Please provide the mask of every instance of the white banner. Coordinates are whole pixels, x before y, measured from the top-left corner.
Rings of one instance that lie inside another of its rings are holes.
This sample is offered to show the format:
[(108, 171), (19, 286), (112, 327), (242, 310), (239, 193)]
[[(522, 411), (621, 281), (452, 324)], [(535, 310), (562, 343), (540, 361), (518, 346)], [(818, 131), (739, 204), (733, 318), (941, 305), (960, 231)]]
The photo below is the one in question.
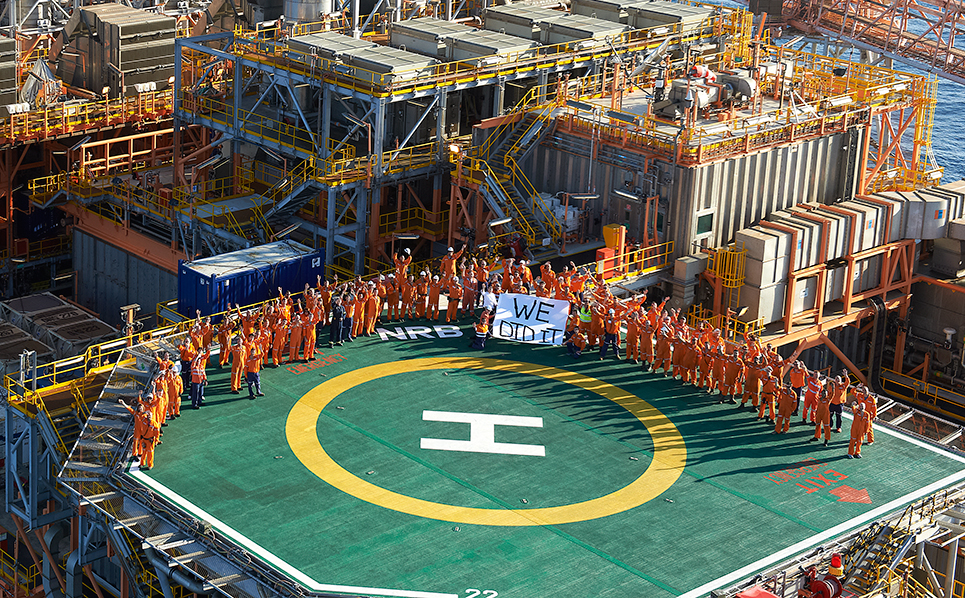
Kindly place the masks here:
[(503, 293), (499, 297), (493, 324), (493, 337), (527, 343), (554, 345), (561, 345), (569, 312), (570, 305), (568, 301), (542, 298), (531, 295), (507, 293)]

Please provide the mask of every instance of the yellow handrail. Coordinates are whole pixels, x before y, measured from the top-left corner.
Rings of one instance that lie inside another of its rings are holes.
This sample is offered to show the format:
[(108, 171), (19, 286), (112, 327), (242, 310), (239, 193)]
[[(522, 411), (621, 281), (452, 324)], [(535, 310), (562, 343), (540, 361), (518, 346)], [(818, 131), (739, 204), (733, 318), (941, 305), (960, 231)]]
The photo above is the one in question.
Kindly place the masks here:
[(629, 249), (613, 258), (594, 262), (596, 272), (602, 275), (605, 282), (609, 284), (655, 272), (671, 266), (673, 262), (672, 258), (674, 247), (674, 241), (659, 244), (637, 249)]
[[(495, 185), (506, 199), (514, 212), (513, 226), (520, 235), (525, 238), (528, 245), (533, 246), (537, 234), (522, 215), (523, 213), (513, 200), (512, 196), (506, 191), (496, 173), (492, 171), (486, 161), (470, 156), (466, 156), (455, 153), (450, 153), (451, 160), (455, 162), (462, 160), (464, 165), (468, 162), (469, 172), (464, 175), (471, 180), (485, 186)], [(482, 173), (482, 177), (477, 180), (473, 176), (474, 172)], [(484, 175), (488, 175), (489, 184)]]
[(534, 206), (541, 216), (544, 224), (548, 229), (551, 239), (555, 242), (560, 242), (562, 238), (562, 226), (554, 213), (546, 208), (541, 197), (535, 188), (527, 178), (513, 158), (507, 157), (507, 164), (511, 177), (511, 183), (522, 189), (532, 200)]
[(29, 596), (32, 591), (40, 584), (40, 572), (37, 566), (34, 564), (28, 566), (21, 563), (16, 560), (4, 550), (0, 549), (0, 577), (2, 577), (22, 590), (25, 596)]

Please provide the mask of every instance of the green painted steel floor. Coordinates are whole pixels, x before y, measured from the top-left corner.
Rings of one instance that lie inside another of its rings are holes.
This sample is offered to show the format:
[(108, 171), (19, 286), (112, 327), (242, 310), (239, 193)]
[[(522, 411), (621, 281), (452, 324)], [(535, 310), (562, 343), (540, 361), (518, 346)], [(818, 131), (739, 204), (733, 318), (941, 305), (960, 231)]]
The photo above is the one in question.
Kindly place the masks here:
[[(207, 404), (198, 412), (186, 407), (181, 418), (166, 427), (153, 471), (128, 473), (247, 545), (248, 549), (313, 589), (339, 590), (331, 585), (376, 588), (368, 594), (438, 593), (465, 596), (662, 597), (684, 595), (730, 574), (748, 575), (772, 560), (823, 541), (964, 476), (962, 459), (881, 429), (861, 460), (846, 460), (849, 420), (828, 448), (807, 442), (814, 429), (796, 422), (788, 435), (776, 436), (747, 410), (739, 410), (678, 381), (640, 372), (639, 366), (589, 355), (574, 361), (561, 349), (490, 341), (487, 352), (468, 352), (466, 338), (434, 338), (402, 340), (393, 337), (360, 339), (322, 355), (339, 354), (344, 358), (263, 370), (264, 397), (253, 401), (227, 391), (227, 370), (210, 369)], [(470, 440), (470, 425), (433, 420), (426, 410), (539, 418), (542, 427), (497, 424), (487, 446), (502, 450), (505, 444), (543, 448), (545, 456), (422, 449), (422, 438)], [(501, 359), (535, 364), (530, 371), (449, 367), (405, 372), (405, 360), (460, 357)], [(468, 507), (459, 514), (516, 510), (529, 525), (492, 525), (447, 521), (445, 505)], [(674, 424), (660, 425), (660, 417), (636, 417), (631, 408), (605, 398), (604, 382), (645, 400)], [(674, 440), (678, 431), (686, 447), (686, 468), (675, 468), (672, 449), (653, 458), (655, 446), (681, 448)], [(321, 451), (343, 475), (337, 488), (319, 477)], [(602, 516), (614, 503), (600, 497), (620, 495), (625, 502), (657, 495), (638, 506)], [(295, 406), (306, 395), (326, 404), (314, 422)], [(291, 430), (320, 449), (299, 459), (289, 442)], [(554, 522), (552, 507), (566, 507), (565, 523)], [(579, 375), (550, 379), (556, 367)], [(576, 386), (574, 378), (599, 379)]]

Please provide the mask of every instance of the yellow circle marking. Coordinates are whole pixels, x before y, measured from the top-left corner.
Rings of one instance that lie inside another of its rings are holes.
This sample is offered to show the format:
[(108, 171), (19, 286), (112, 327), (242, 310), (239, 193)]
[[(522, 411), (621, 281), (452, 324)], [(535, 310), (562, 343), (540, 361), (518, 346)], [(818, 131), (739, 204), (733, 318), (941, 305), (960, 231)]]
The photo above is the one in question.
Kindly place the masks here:
[[(450, 357), (414, 359), (369, 366), (339, 376), (316, 387), (299, 400), (290, 412), (286, 425), (286, 435), (293, 452), (304, 465), (322, 480), (342, 491), (367, 502), (397, 511), (426, 518), (458, 523), (497, 526), (538, 526), (563, 524), (600, 518), (626, 511), (652, 500), (671, 487), (681, 474), (686, 463), (686, 445), (677, 428), (662, 412), (630, 392), (593, 377), (549, 366), (485, 358)], [(481, 369), (529, 374), (573, 385), (597, 394), (621, 406), (639, 419), (649, 431), (654, 447), (653, 459), (642, 475), (623, 488), (595, 499), (556, 507), (511, 510), (455, 506), (423, 500), (393, 492), (363, 480), (343, 468), (326, 453), (319, 440), (316, 427), (318, 418), (327, 404), (340, 394), (362, 383), (394, 374), (420, 372), (436, 369)]]

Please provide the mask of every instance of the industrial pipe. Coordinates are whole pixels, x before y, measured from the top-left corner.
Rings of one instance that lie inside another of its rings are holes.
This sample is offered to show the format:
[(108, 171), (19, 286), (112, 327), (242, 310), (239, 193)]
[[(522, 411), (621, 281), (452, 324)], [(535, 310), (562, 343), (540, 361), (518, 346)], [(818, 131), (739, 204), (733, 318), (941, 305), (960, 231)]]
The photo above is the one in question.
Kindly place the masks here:
[[(51, 525), (47, 532), (42, 537), (39, 528), (34, 530), (37, 536), (46, 557), (43, 561), (42, 572), (42, 582), (47, 598), (63, 598), (66, 585), (64, 578), (59, 569), (59, 563), (53, 558), (52, 548), (59, 544), (64, 534), (64, 529), (59, 525)], [(57, 588), (52, 584), (57, 581)]]
[[(179, 568), (171, 571), (171, 564), (160, 556), (157, 550), (152, 547), (146, 547), (145, 552), (148, 559), (155, 568), (160, 579), (163, 572), (165, 578), (185, 588), (192, 593), (202, 595), (207, 595), (211, 594), (211, 590), (206, 588), (204, 584), (194, 577), (190, 577), (183, 573)], [(163, 587), (165, 598), (173, 598), (170, 594), (170, 583), (166, 583)]]
[(82, 598), (83, 594), (83, 569), (80, 564), (81, 550), (80, 549), (72, 551), (66, 560), (66, 583), (65, 596), (68, 598)]

